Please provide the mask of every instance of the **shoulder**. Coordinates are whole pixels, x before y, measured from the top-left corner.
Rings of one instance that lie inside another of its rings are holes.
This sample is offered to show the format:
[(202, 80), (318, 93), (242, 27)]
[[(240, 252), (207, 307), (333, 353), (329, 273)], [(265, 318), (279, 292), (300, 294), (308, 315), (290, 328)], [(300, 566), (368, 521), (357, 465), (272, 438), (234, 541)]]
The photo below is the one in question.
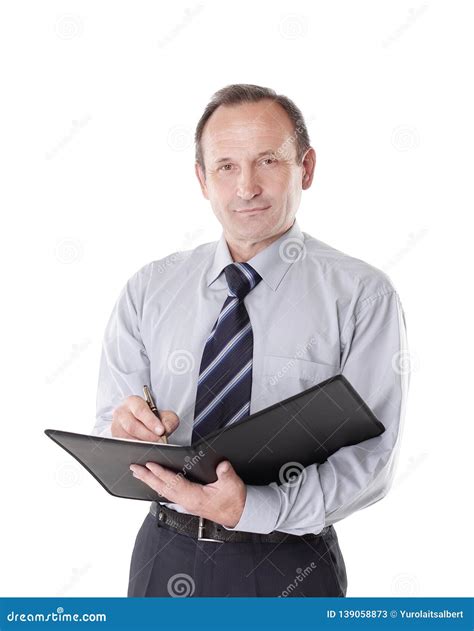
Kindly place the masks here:
[(382, 295), (397, 293), (392, 280), (386, 272), (367, 262), (335, 248), (326, 243), (315, 238), (303, 231), (305, 257), (310, 266), (314, 266), (327, 282), (333, 284), (339, 292), (346, 295), (348, 299), (352, 298), (351, 302), (356, 302), (360, 306)]
[(174, 282), (178, 280), (182, 277), (186, 277), (190, 270), (194, 269), (211, 257), (215, 249), (217, 241), (200, 244), (197, 248), (175, 251), (159, 259), (154, 260), (147, 263), (138, 269), (128, 280), (128, 284), (138, 290), (144, 290), (151, 284), (155, 286), (170, 282)]

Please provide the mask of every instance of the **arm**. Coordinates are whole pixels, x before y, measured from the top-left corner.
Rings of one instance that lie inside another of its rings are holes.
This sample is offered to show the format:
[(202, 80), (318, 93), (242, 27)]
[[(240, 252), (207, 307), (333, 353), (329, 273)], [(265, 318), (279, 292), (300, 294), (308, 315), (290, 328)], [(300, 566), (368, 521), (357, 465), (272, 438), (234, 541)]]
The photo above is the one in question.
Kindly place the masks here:
[(96, 422), (91, 433), (95, 435), (111, 437), (112, 413), (128, 395), (141, 395), (144, 384), (148, 384), (150, 377), (149, 360), (140, 336), (140, 298), (143, 294), (143, 288), (146, 281), (145, 268), (142, 268), (128, 280), (121, 292), (112, 312), (106, 327), (102, 345), (96, 404)]
[(285, 485), (279, 485), (275, 482), (265, 486), (248, 485), (244, 510), (236, 527), (227, 529), (267, 533), (276, 530), (299, 535), (309, 532), (318, 533), (325, 527), (383, 498), (391, 485), (404, 415), (406, 396), (408, 388), (408, 376), (399, 366), (408, 353), (404, 313), (397, 292), (392, 290), (364, 299), (341, 333), (342, 354), (341, 359), (341, 372), (351, 383), (387, 429), (381, 436), (339, 450), (320, 465), (314, 464), (305, 468), (297, 480)]

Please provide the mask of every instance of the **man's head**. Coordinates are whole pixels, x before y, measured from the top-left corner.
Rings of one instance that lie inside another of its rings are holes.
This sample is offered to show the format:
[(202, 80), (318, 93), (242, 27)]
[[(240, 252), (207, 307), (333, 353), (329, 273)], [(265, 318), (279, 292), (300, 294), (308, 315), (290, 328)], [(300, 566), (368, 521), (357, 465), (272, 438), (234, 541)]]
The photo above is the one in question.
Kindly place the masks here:
[[(209, 200), (217, 218), (222, 225), (227, 239), (237, 243), (270, 241), (287, 230), (292, 224), (299, 205), (302, 191), (311, 185), (315, 164), (315, 153), (311, 146), (306, 126), (301, 112), (291, 100), (267, 88), (245, 84), (237, 84), (228, 86), (216, 92), (207, 106), (196, 128), (196, 171), (203, 194)], [(255, 208), (262, 209), (251, 212), (244, 211)]]

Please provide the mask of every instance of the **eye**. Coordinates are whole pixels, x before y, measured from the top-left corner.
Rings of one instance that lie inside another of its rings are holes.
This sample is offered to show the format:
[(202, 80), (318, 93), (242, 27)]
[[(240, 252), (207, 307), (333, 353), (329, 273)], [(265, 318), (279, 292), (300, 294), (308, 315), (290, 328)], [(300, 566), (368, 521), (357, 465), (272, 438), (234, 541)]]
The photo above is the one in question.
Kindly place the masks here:
[[(232, 168), (232, 164), (228, 163), (223, 165), (222, 165), (219, 170), (224, 171), (228, 171)], [(228, 167), (230, 168), (227, 168)]]
[(263, 163), (269, 164), (276, 163), (277, 161), (275, 158), (271, 157), (267, 158), (266, 157), (263, 161)]

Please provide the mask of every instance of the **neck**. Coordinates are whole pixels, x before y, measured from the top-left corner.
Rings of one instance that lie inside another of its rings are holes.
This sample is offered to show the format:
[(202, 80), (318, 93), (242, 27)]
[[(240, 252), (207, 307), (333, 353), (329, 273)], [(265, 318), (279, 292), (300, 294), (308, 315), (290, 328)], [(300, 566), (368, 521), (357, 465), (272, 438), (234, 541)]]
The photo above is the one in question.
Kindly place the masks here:
[(253, 258), (257, 254), (269, 246), (291, 228), (294, 222), (292, 223), (279, 232), (265, 239), (258, 241), (253, 241), (234, 239), (226, 234), (225, 236), (229, 251), (234, 262), (246, 262)]

